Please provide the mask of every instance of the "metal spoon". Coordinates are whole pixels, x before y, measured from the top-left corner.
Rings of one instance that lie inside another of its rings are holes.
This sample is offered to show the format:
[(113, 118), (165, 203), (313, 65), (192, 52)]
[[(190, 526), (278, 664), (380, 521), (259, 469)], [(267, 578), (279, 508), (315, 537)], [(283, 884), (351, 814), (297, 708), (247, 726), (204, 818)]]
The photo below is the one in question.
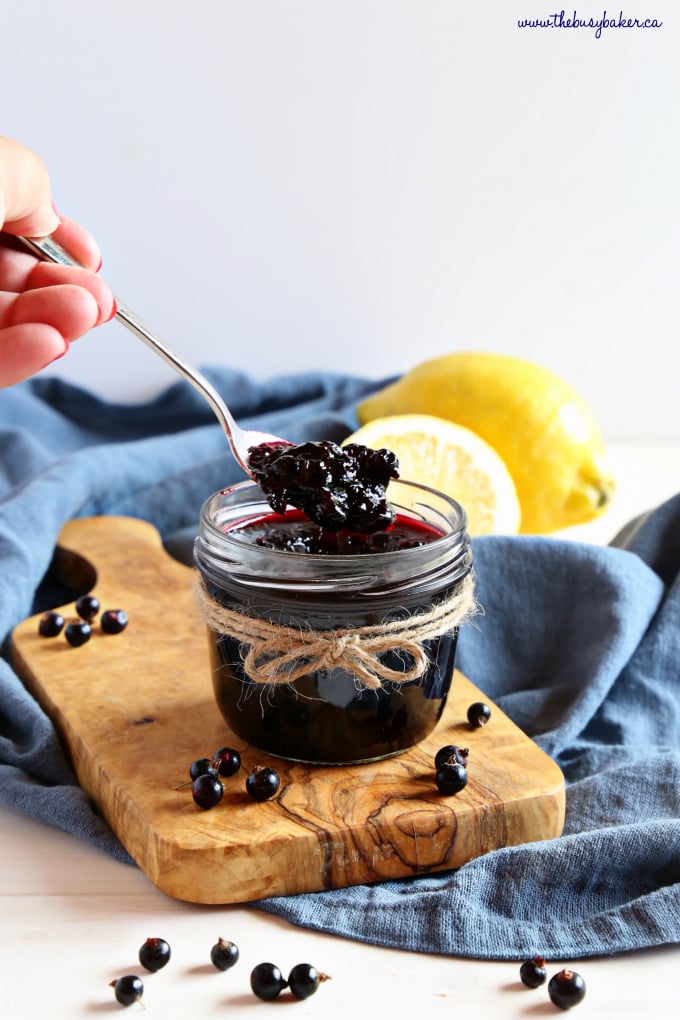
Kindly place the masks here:
[[(210, 405), (225, 433), (236, 460), (247, 474), (253, 477), (249, 462), (248, 452), (251, 447), (267, 443), (293, 445), (288, 441), (263, 431), (242, 429), (237, 423), (227, 406), (213, 386), (199, 371), (188, 364), (137, 316), (135, 312), (116, 298), (117, 304), (116, 318), (189, 382)], [(30, 251), (44, 260), (63, 265), (80, 267), (79, 263), (57, 242), (52, 237), (38, 238), (21, 237), (21, 241)]]

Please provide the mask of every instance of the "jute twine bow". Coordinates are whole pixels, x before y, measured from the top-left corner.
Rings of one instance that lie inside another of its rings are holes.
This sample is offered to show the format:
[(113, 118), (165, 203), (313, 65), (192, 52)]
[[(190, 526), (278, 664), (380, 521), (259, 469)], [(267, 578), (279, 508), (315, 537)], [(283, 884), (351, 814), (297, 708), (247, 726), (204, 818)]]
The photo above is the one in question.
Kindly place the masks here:
[[(376, 625), (347, 629), (318, 630), (289, 627), (227, 609), (210, 596), (200, 575), (197, 579), (196, 598), (201, 613), (210, 629), (240, 641), (244, 668), (249, 679), (260, 684), (290, 683), (310, 672), (341, 667), (352, 674), (369, 689), (379, 689), (383, 682), (404, 683), (418, 679), (425, 673), (429, 661), (423, 642), (451, 632), (476, 611), (473, 575), (468, 573), (455, 592), (426, 611)], [(410, 658), (412, 666), (404, 672), (390, 668), (379, 657), (390, 650)]]

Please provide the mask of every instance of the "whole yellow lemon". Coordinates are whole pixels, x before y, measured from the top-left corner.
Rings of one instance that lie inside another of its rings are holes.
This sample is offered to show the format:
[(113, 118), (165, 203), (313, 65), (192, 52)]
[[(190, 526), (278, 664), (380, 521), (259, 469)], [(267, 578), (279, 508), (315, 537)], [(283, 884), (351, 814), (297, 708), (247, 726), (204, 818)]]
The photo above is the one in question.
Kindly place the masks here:
[(511, 356), (481, 352), (456, 352), (423, 362), (391, 384), (367, 398), (358, 406), (358, 419), (363, 424), (380, 417), (399, 414), (428, 414), (441, 417), (470, 429), (494, 448), (506, 465), (515, 484), (521, 508), (521, 532), (545, 534), (598, 517), (605, 509), (613, 492), (613, 481), (607, 466), (602, 435), (593, 411), (571, 385), (554, 373), (533, 362)]

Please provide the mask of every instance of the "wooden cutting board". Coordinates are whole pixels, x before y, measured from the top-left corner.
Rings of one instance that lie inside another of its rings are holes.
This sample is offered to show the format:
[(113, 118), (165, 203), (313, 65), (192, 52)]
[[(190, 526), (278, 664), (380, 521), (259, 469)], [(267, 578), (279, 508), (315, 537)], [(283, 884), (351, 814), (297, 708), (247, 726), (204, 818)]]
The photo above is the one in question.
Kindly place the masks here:
[[(59, 572), (75, 595), (91, 588), (104, 608), (124, 608), (130, 617), (127, 629), (119, 635), (103, 635), (96, 624), (89, 643), (73, 649), (62, 636), (49, 640), (38, 635), (38, 616), (18, 625), (13, 636), (15, 668), (57, 726), (80, 781), (129, 852), (155, 885), (173, 898), (202, 903), (236, 903), (270, 896), (341, 887), (455, 868), (477, 856), (500, 847), (559, 836), (564, 820), (564, 780), (557, 765), (493, 705), (489, 725), (472, 731), (465, 718), (468, 704), (484, 696), (458, 672), (443, 717), (434, 733), (414, 749), (381, 763), (347, 767), (307, 766), (282, 762), (247, 746), (230, 732), (215, 706), (211, 686), (206, 631), (193, 602), (193, 570), (168, 557), (154, 528), (141, 520), (118, 517), (95, 517), (71, 522), (64, 528), (56, 555)], [(185, 783), (190, 763), (226, 744), (242, 750), (243, 770), (227, 781), (221, 805), (205, 812), (197, 808)], [(468, 787), (455, 797), (441, 797), (434, 783), (433, 754), (447, 742), (470, 748)], [(282, 789), (276, 800), (258, 804), (245, 793), (244, 777), (255, 764), (272, 764), (281, 773)], [(71, 602), (61, 610), (67, 618), (75, 616)]]

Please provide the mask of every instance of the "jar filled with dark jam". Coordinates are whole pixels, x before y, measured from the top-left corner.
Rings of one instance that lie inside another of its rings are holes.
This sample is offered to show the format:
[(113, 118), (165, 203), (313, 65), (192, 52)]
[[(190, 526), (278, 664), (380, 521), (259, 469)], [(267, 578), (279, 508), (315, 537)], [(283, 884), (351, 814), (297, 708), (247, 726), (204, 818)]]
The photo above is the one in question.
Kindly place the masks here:
[[(217, 704), (231, 730), (250, 745), (285, 759), (318, 764), (351, 764), (378, 760), (400, 753), (427, 737), (441, 717), (453, 675), (458, 626), (421, 641), (425, 664), (416, 679), (406, 679), (415, 662), (401, 631), (430, 620), (439, 607), (448, 607), (471, 580), (472, 557), (464, 510), (454, 500), (434, 490), (405, 481), (392, 481), (388, 495), (396, 516), (392, 526), (367, 534), (324, 530), (293, 508), (274, 514), (258, 484), (245, 482), (212, 495), (202, 508), (194, 559), (202, 580), (202, 597), (211, 608), (207, 616), (213, 684)], [(319, 659), (318, 649), (329, 634), (374, 638), (368, 661), (376, 675), (369, 685), (342, 650), (333, 658)], [(264, 641), (256, 676), (247, 672), (247, 654), (259, 640)], [(300, 636), (313, 637), (309, 661)], [(295, 679), (287, 679), (286, 668), (295, 669)]]

